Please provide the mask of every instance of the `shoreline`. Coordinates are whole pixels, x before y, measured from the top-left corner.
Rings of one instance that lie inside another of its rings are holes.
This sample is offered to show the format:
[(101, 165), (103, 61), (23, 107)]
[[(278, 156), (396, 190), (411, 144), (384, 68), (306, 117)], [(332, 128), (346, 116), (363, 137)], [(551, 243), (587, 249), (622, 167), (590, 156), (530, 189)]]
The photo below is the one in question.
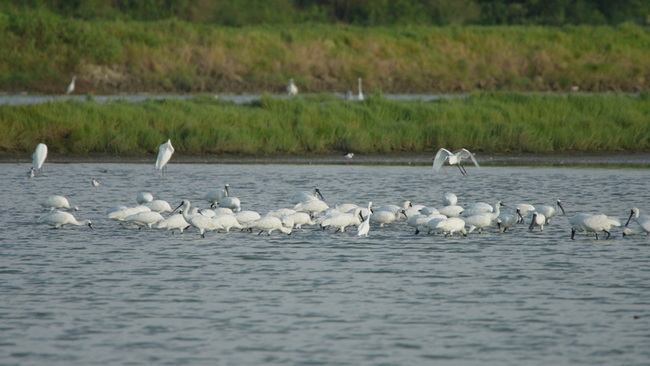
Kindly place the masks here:
[[(170, 164), (178, 163), (185, 164), (321, 164), (380, 165), (429, 165), (435, 153), (396, 153), (388, 155), (364, 155), (356, 154), (352, 160), (347, 160), (341, 155), (308, 155), (302, 156), (288, 155), (266, 156), (222, 155), (183, 155), (177, 154), (172, 157)], [(608, 152), (606, 153), (536, 154), (493, 154), (487, 155), (475, 154), (480, 166), (612, 166), (650, 168), (650, 152), (631, 153), (627, 152)], [(136, 156), (89, 155), (81, 156), (48, 156), (47, 162), (63, 164), (78, 163), (112, 163), (153, 164), (156, 159), (156, 154)], [(0, 155), (0, 164), (19, 163), (31, 163), (31, 155)], [(471, 162), (464, 164), (471, 166)]]

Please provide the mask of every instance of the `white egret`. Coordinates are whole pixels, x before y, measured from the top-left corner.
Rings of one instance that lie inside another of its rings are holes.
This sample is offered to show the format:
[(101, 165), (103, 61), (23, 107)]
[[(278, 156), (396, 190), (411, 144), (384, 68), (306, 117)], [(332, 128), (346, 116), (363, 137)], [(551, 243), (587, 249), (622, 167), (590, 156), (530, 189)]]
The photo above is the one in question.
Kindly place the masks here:
[(167, 142), (160, 145), (157, 159), (155, 165), (155, 169), (162, 170), (163, 177), (166, 171), (165, 167), (175, 150), (172, 145), (169, 138)]
[(70, 94), (74, 92), (75, 88), (75, 84), (77, 77), (75, 76), (73, 76), (70, 83), (69, 84), (66, 91), (66, 94)]
[(637, 222), (642, 231), (650, 234), (650, 216), (646, 215), (640, 215), (640, 210), (635, 207), (631, 209), (631, 211), (630, 215), (625, 225), (626, 228), (632, 220)]
[(362, 92), (362, 78), (358, 78), (358, 94), (357, 99), (361, 101), (363, 101), (364, 100), (364, 96)]
[(289, 80), (289, 84), (287, 87), (287, 91), (290, 96), (294, 96), (298, 94), (298, 89), (293, 79), (291, 79)]
[(33, 168), (39, 172), (40, 173), (42, 169), (43, 164), (46, 159), (48, 152), (48, 150), (47, 145), (43, 144), (44, 143), (39, 143), (36, 148), (32, 156), (32, 162)]
[(481, 168), (480, 167), (474, 155), (467, 149), (463, 148), (453, 153), (448, 150), (444, 148), (438, 149), (438, 151), (433, 160), (433, 169), (437, 172), (441, 168), (445, 161), (447, 161), (449, 165), (457, 165), (459, 169), (463, 175), (467, 175), (466, 171), (462, 164), (462, 160), (470, 158), (471, 160), (477, 168)]
[(92, 224), (90, 220), (78, 221), (71, 213), (55, 210), (41, 217), (36, 221), (41, 224), (46, 224), (52, 226), (58, 230), (66, 225), (71, 225), (82, 226), (86, 225), (92, 229)]

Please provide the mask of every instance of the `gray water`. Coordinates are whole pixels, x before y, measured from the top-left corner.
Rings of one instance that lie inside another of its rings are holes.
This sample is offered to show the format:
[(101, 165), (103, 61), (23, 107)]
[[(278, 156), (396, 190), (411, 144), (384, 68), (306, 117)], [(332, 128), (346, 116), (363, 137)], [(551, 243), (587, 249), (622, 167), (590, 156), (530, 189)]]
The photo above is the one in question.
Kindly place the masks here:
[[(434, 363), (460, 365), (649, 365), (650, 354), (650, 237), (643, 235), (622, 237), (618, 227), (607, 241), (580, 233), (572, 242), (567, 220), (578, 212), (602, 212), (625, 221), (632, 206), (649, 213), (648, 169), (541, 168), (505, 167), (468, 168), (469, 176), (461, 177), (457, 169), (445, 167), (437, 175), (427, 166), (172, 164), (165, 179), (156, 174), (152, 164), (45, 164), (43, 174), (28, 181), (29, 163), (1, 164), (0, 210), (0, 363), (4, 365), (187, 364), (254, 365), (428, 365)], [(543, 204), (562, 199), (568, 215), (558, 217), (542, 232), (530, 232), (524, 224), (503, 235), (491, 230), (459, 237), (418, 234), (401, 221), (383, 228), (371, 227), (369, 238), (357, 238), (353, 229), (340, 234), (308, 227), (286, 235), (275, 232), (270, 236), (244, 232), (208, 233), (203, 240), (192, 228), (181, 235), (165, 231), (127, 228), (106, 219), (105, 211), (113, 205), (136, 205), (136, 193), (146, 190), (176, 206), (184, 198), (206, 208), (201, 199), (207, 191), (228, 183), (244, 208), (264, 212), (289, 205), (288, 198), (293, 192), (320, 187), (327, 203), (398, 204), (405, 200), (439, 208), (443, 191), (456, 192), (460, 205), (475, 201)], [(95, 229), (74, 226), (58, 230), (34, 224), (43, 211), (34, 201), (53, 194), (65, 195), (80, 208), (75, 217), (92, 220)], [(102, 183), (96, 190), (89, 184), (93, 177)]]

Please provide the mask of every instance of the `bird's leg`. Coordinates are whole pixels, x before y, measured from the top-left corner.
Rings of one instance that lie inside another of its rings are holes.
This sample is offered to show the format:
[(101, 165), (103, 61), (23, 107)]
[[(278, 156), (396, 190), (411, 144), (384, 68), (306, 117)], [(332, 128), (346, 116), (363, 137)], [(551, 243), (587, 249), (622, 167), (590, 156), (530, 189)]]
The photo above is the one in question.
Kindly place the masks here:
[(463, 170), (462, 166), (459, 164), (457, 164), (457, 168), (458, 167), (460, 172), (462, 173), (460, 174), (467, 175)]
[(608, 238), (609, 240), (609, 238), (611, 234), (609, 231), (605, 230), (602, 230), (607, 233), (606, 241)]
[(597, 232), (595, 232), (595, 236), (596, 240), (598, 240), (598, 236)]
[(571, 229), (571, 239), (574, 240), (575, 240), (575, 236), (574, 238), (576, 231), (577, 230)]

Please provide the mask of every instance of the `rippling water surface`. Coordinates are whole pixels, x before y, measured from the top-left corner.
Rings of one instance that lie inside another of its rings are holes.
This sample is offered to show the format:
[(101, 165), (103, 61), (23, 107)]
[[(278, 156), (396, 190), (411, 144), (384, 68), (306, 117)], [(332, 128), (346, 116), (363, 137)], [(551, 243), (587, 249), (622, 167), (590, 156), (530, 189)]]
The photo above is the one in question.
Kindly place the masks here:
[[(606, 242), (581, 234), (571, 241), (567, 219), (578, 212), (602, 212), (625, 221), (632, 206), (650, 214), (648, 169), (541, 168), (470, 168), (467, 178), (451, 167), (434, 174), (429, 166), (170, 164), (168, 178), (160, 177), (149, 164), (46, 164), (44, 174), (28, 181), (29, 164), (2, 164), (0, 228), (0, 356), (1, 364), (39, 365), (150, 364), (409, 365), (439, 363), (459, 365), (528, 365), (567, 364), (600, 365), (647, 365), (650, 355), (650, 236), (622, 236), (619, 227)], [(207, 233), (204, 240), (191, 228), (181, 235), (160, 230), (132, 229), (107, 220), (105, 211), (113, 205), (136, 205), (136, 193), (146, 190), (176, 206), (184, 198), (204, 207), (203, 194), (228, 182), (244, 208), (264, 212), (292, 205), (287, 201), (291, 193), (319, 186), (328, 203), (398, 204), (405, 200), (438, 208), (443, 191), (455, 191), (461, 204), (478, 201), (540, 204), (562, 199), (568, 215), (558, 217), (542, 232), (530, 232), (524, 224), (503, 235), (491, 230), (462, 237), (417, 234), (402, 221), (383, 228), (371, 227), (369, 238), (357, 238), (354, 229), (340, 234), (308, 227), (287, 235), (275, 233), (268, 237), (244, 232)], [(80, 208), (75, 217), (92, 220), (95, 230), (76, 226), (58, 230), (34, 224), (43, 211), (34, 201), (53, 194), (65, 195)], [(95, 177), (102, 184), (95, 190), (89, 182)]]

